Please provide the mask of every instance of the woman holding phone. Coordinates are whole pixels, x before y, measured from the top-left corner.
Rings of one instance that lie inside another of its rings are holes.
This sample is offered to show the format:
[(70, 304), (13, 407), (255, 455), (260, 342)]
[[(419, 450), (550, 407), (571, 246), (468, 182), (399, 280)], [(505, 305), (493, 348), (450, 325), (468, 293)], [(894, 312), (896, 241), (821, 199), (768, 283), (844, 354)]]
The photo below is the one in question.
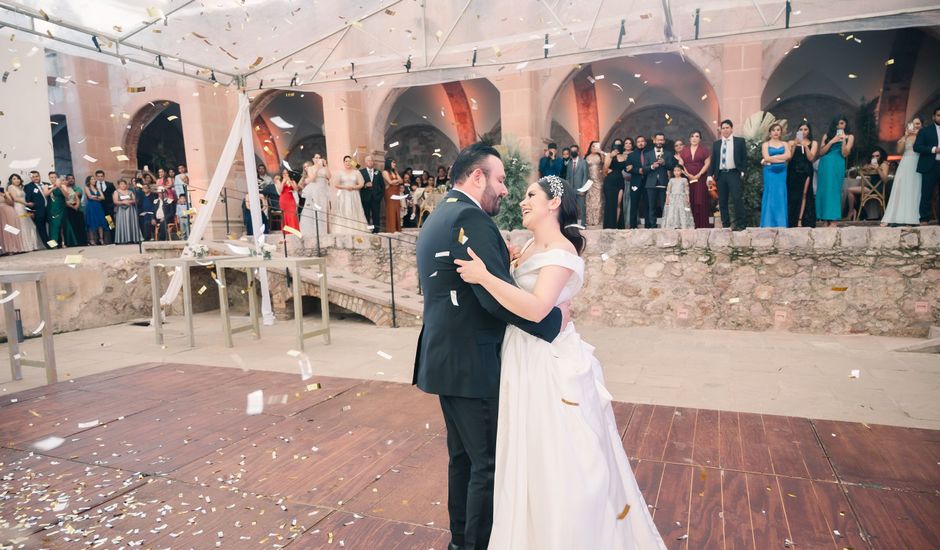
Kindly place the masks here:
[(816, 227), (815, 195), (812, 183), (814, 174), (813, 163), (817, 158), (818, 144), (813, 138), (812, 130), (809, 123), (804, 122), (799, 127), (796, 133), (795, 139), (789, 142), (792, 155), (787, 168), (788, 226), (793, 227)]
[(922, 120), (916, 116), (907, 126), (905, 134), (897, 142), (898, 152), (903, 155), (894, 178), (892, 190), (882, 221), (882, 226), (893, 225), (919, 225), (919, 207), (921, 196), (921, 190), (922, 174), (917, 172), (918, 154), (912, 149), (915, 139), (922, 126)]
[(846, 116), (840, 115), (833, 119), (829, 129), (822, 139), (821, 143), (816, 202), (817, 217), (825, 222), (827, 226), (834, 227), (842, 218), (842, 190), (846, 167), (846, 160), (854, 144), (854, 137), (851, 133)]

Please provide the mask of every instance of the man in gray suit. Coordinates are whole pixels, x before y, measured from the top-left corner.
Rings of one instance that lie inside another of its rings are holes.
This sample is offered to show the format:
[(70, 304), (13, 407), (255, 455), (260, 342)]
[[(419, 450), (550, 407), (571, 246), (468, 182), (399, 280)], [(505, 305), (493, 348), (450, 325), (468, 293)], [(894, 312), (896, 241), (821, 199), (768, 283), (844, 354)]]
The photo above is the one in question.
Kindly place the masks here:
[[(584, 186), (588, 178), (588, 174), (587, 163), (580, 156), (579, 146), (576, 144), (570, 146), (570, 159), (568, 167), (567, 180), (572, 184), (575, 189), (579, 189)], [(577, 197), (579, 217), (579, 223), (583, 226), (586, 222), (586, 208), (585, 197), (586, 193), (579, 192)]]

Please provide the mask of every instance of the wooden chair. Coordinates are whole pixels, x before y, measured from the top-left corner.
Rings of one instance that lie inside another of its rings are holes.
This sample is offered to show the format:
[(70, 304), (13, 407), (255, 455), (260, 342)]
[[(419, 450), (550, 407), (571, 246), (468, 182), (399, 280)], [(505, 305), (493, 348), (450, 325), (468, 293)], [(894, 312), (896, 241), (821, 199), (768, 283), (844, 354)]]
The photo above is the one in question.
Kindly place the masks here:
[(269, 229), (271, 233), (282, 230), (283, 220), (283, 213), (281, 210), (277, 210), (271, 209), (268, 213), (268, 219)]
[(884, 187), (884, 181), (877, 184), (872, 184), (870, 177), (866, 175), (860, 175), (861, 187), (861, 193), (859, 203), (856, 207), (854, 222), (858, 220), (867, 203), (873, 200), (880, 204), (881, 207), (882, 217), (886, 208), (886, 203)]

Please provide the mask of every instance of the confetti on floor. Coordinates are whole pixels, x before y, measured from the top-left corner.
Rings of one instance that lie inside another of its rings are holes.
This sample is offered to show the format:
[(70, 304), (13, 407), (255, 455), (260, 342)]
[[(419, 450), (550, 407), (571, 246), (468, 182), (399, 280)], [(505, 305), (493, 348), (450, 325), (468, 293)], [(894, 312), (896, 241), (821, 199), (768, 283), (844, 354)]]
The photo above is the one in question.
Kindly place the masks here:
[(65, 439), (60, 437), (55, 436), (51, 436), (38, 441), (36, 441), (31, 447), (42, 452), (46, 452), (54, 449), (62, 445), (65, 441)]
[(263, 413), (264, 401), (263, 390), (257, 390), (247, 394), (247, 400), (246, 415), (257, 415)]
[(382, 358), (387, 360), (391, 360), (392, 356), (389, 354), (385, 352), (380, 350), (381, 351), (377, 351), (377, 355)]

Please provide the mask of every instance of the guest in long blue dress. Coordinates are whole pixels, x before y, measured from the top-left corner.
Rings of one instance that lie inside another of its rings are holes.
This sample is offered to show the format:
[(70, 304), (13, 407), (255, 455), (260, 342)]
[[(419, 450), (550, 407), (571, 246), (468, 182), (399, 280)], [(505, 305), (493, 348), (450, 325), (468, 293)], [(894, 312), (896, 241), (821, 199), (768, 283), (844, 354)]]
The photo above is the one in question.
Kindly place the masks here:
[(105, 231), (109, 229), (105, 216), (104, 204), (105, 198), (103, 193), (93, 181), (91, 176), (88, 176), (85, 181), (85, 191), (86, 203), (84, 217), (85, 215), (85, 226), (88, 233), (88, 244), (93, 245), (98, 244), (105, 245)]
[(821, 157), (818, 165), (816, 202), (817, 218), (831, 227), (836, 225), (838, 221), (842, 219), (842, 191), (846, 167), (846, 159), (854, 144), (854, 137), (851, 133), (846, 116), (840, 115), (833, 120), (828, 131), (822, 138), (820, 153)]
[(762, 227), (787, 227), (788, 215), (787, 188), (786, 184), (787, 172), (787, 162), (792, 155), (788, 143), (781, 141), (782, 125), (774, 122), (769, 129), (769, 139), (762, 144), (763, 190), (760, 225)]

